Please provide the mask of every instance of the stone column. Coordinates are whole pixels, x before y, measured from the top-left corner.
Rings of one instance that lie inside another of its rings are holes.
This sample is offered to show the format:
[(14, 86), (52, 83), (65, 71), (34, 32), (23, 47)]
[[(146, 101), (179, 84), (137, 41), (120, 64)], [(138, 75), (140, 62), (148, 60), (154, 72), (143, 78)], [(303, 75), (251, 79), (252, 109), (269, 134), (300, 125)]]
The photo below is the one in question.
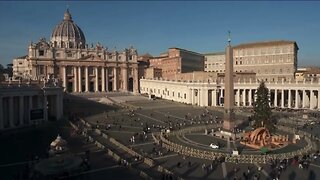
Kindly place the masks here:
[(191, 104), (194, 105), (194, 89), (191, 89)]
[(128, 72), (127, 67), (123, 67), (122, 69), (122, 73), (123, 87), (123, 91), (128, 91)]
[(249, 105), (251, 108), (252, 104), (252, 89), (249, 89)]
[(62, 78), (64, 90), (67, 91), (67, 74), (66, 69), (67, 67), (66, 66), (62, 66)]
[(208, 106), (208, 89), (203, 89), (203, 99), (202, 97), (203, 101), (203, 106)]
[(48, 119), (48, 110), (49, 110), (47, 105), (48, 103), (47, 99), (47, 95), (44, 95), (43, 110), (44, 108), (44, 120), (47, 121)]
[[(318, 90), (318, 96), (317, 101), (318, 99), (317, 105), (317, 109), (320, 110), (320, 90)], [(320, 83), (320, 80), (319, 81)]]
[(24, 121), (23, 116), (24, 118), (23, 114), (24, 116), (24, 101), (23, 96), (19, 96), (19, 126), (20, 126), (24, 125)]
[(133, 87), (133, 92), (135, 93), (139, 93), (139, 81), (138, 72), (138, 68), (133, 68), (133, 82), (134, 80), (133, 84), (134, 82)]
[(118, 68), (116, 67), (114, 67), (113, 73), (114, 71), (114, 75), (113, 82), (114, 80), (113, 85), (113, 91), (117, 91), (118, 89), (118, 80), (119, 82), (118, 77)]
[(212, 89), (212, 106), (216, 107), (217, 105), (217, 91), (216, 90), (218, 89), (214, 89), (213, 91)]
[(77, 78), (78, 80), (77, 75), (77, 67), (73, 67), (73, 75), (74, 73), (73, 78), (73, 92), (77, 92), (78, 87)]
[(313, 110), (314, 106), (315, 97), (313, 91), (314, 90), (310, 90), (310, 107), (309, 105), (310, 110)]
[(11, 95), (9, 98), (9, 122), (10, 128), (14, 128), (15, 124), (14, 126), (14, 116), (13, 118), (14, 112), (14, 105), (13, 98)]
[(62, 118), (62, 114), (61, 99), (62, 95), (60, 93), (56, 95), (56, 108), (55, 106), (56, 110), (56, 119), (59, 120)]
[(246, 89), (244, 89), (243, 92), (243, 105), (245, 108), (246, 104)]
[(95, 67), (95, 89), (94, 87), (96, 93), (97, 92), (99, 91), (99, 71), (98, 67)]
[(190, 89), (189, 88), (188, 97), (187, 99), (189, 99), (187, 103), (188, 104), (192, 104), (192, 90)]
[(307, 95), (306, 90), (303, 90), (302, 101), (302, 108), (306, 108), (307, 102), (306, 97), (307, 99)]
[(109, 67), (105, 68), (105, 83), (106, 87), (105, 88), (108, 93), (109, 89), (109, 73), (108, 68)]
[(0, 129), (1, 131), (4, 127), (4, 123), (3, 112), (3, 101), (1, 95), (0, 97)]
[(33, 102), (32, 97), (34, 96), (30, 95), (29, 98), (29, 112), (28, 116), (29, 114), (28, 120), (29, 120), (28, 124), (32, 123), (31, 122), (31, 119), (30, 114), (32, 113), (30, 113), (33, 108), (33, 104), (32, 100)]
[(291, 95), (291, 89), (289, 89), (288, 92), (288, 108), (292, 108), (292, 104), (291, 106), (292, 101), (291, 98), (292, 100)]
[(237, 106), (240, 106), (240, 89), (237, 89), (236, 96), (237, 94), (237, 99), (236, 97), (237, 101)]
[(277, 101), (278, 97), (277, 95), (278, 95), (277, 89), (275, 89), (274, 100), (274, 107), (278, 107), (278, 99)]
[(200, 106), (202, 102), (201, 99), (201, 92), (202, 94), (201, 89), (198, 89), (198, 106)]
[(88, 66), (86, 66), (85, 69), (85, 92), (89, 92), (89, 77)]
[(105, 73), (105, 69), (103, 66), (101, 69), (101, 80), (102, 78), (101, 83), (101, 87), (102, 85), (101, 91), (104, 92), (106, 91), (105, 87), (107, 86), (105, 86), (106, 82), (105, 78), (106, 80), (105, 76), (106, 77)]
[(284, 108), (285, 106), (285, 102), (284, 104), (285, 100), (284, 102), (285, 93), (284, 95), (285, 92), (284, 89), (282, 89), (281, 98), (281, 108)]
[(78, 87), (78, 92), (82, 92), (82, 70), (80, 69), (82, 69), (80, 65), (78, 68), (78, 84), (79, 82)]
[(299, 101), (300, 103), (299, 99), (300, 101), (299, 97), (300, 99), (299, 94), (299, 90), (296, 90), (295, 95), (295, 108), (298, 109), (299, 107)]

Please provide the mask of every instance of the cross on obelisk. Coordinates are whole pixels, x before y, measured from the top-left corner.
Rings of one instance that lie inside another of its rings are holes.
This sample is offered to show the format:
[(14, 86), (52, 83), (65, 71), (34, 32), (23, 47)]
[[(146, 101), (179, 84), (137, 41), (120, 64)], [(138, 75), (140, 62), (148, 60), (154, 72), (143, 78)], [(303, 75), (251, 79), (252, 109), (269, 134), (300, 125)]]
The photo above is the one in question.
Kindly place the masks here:
[(225, 86), (224, 105), (224, 114), (223, 129), (227, 131), (231, 131), (233, 130), (235, 125), (234, 106), (234, 101), (235, 103), (234, 96), (234, 81), (233, 62), (233, 50), (231, 46), (231, 42), (230, 31), (228, 31), (228, 44), (226, 48), (226, 54), (225, 73)]

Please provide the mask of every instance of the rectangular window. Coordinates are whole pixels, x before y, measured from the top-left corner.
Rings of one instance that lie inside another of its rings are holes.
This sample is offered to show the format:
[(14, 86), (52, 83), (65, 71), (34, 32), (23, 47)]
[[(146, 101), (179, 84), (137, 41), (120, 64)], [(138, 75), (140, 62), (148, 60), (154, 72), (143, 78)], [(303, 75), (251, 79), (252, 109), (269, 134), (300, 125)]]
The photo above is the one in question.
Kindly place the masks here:
[(67, 57), (73, 57), (73, 54), (71, 53), (67, 53)]
[(39, 50), (39, 56), (44, 56), (44, 50)]

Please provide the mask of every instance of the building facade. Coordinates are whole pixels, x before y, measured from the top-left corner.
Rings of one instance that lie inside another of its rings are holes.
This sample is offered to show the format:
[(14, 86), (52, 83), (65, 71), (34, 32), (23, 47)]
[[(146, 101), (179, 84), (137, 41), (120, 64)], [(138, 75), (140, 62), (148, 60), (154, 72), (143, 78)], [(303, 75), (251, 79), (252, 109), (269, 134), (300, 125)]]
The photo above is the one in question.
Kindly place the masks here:
[(117, 91), (131, 92), (138, 93), (138, 73), (137, 50), (131, 47), (121, 51), (113, 50), (109, 50), (98, 43), (94, 46), (92, 43), (90, 47), (86, 42), (84, 34), (80, 28), (74, 22), (68, 9), (64, 14), (63, 21), (55, 27), (51, 35), (50, 43), (45, 38), (41, 38), (38, 43), (31, 43), (28, 48), (28, 55), (24, 58), (15, 59), (13, 62), (14, 66), (14, 78), (45, 79), (52, 77), (62, 80), (62, 84), (66, 91), (71, 92), (94, 92)]
[(166, 54), (162, 54), (161, 56), (152, 58), (149, 60), (150, 64), (150, 67), (154, 67), (157, 68), (162, 69), (162, 78), (169, 79), (174, 79), (176, 74), (191, 72), (196, 71), (203, 71), (204, 63), (204, 56), (201, 54), (194, 52), (178, 48), (169, 48), (168, 53)]
[[(281, 81), (283, 78), (286, 82), (295, 78), (295, 73), (297, 69), (297, 59), (298, 47), (295, 41), (284, 41), (280, 40), (278, 41), (270, 41), (250, 43), (241, 44), (233, 47), (234, 69), (235, 72), (252, 72), (256, 73), (257, 78), (261, 80), (268, 81)], [(218, 54), (209, 54), (205, 55), (206, 59), (205, 64), (205, 71), (210, 72), (224, 72), (225, 68), (223, 63), (225, 62), (225, 58), (222, 54), (216, 53)]]
[(298, 68), (295, 74), (295, 79), (299, 81), (315, 81), (320, 78), (320, 68), (318, 67), (306, 67), (304, 68)]
[(204, 71), (207, 72), (225, 72), (225, 52), (218, 52), (216, 53), (210, 53), (204, 54)]
[(42, 122), (50, 120), (60, 120), (63, 116), (63, 90), (60, 86), (47, 83), (42, 83), (41, 85), (36, 83), (30, 82), (27, 84), (9, 82), (0, 84), (0, 131), (28, 126)]
[[(225, 84), (222, 78), (207, 82), (197, 81), (181, 81), (158, 79), (140, 79), (140, 90), (141, 94), (151, 94), (157, 97), (178, 102), (183, 103), (201, 106), (224, 106), (224, 88)], [(267, 82), (266, 86), (269, 90), (270, 98), (271, 102), (270, 103), (271, 107), (301, 109), (320, 110), (320, 79), (316, 81), (305, 82), (293, 81), (285, 81)], [(259, 85), (258, 81), (251, 79), (248, 80), (240, 80), (234, 83), (235, 106), (242, 107), (252, 107), (255, 97), (256, 91)]]

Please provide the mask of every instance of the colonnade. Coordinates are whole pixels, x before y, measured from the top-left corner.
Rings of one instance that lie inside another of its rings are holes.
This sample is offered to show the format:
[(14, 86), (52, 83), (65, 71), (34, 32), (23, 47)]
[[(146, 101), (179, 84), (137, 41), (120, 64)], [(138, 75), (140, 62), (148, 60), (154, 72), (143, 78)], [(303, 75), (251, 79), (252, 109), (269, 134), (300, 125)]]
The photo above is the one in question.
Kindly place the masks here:
[(61, 119), (63, 116), (63, 94), (59, 92), (52, 92), (48, 94), (44, 91), (40, 92), (36, 90), (31, 91), (27, 89), (28, 93), (24, 93), (23, 89), (19, 89), (21, 92), (9, 88), (7, 89), (1, 89), (0, 96), (0, 129), (10, 129), (30, 125), (38, 121), (46, 121), (49, 119), (53, 118), (57, 120)]
[[(201, 106), (223, 106), (224, 102), (224, 83), (216, 83), (195, 82), (187, 81), (183, 82), (179, 81), (171, 81), (155, 79), (140, 79), (140, 90), (142, 94), (144, 93), (153, 94), (158, 97), (183, 103)], [(288, 82), (284, 82), (280, 83), (264, 83), (269, 90), (270, 106), (280, 108), (287, 108), (320, 110), (320, 83), (304, 82), (303, 83), (299, 82), (294, 83)], [(242, 82), (234, 83), (234, 90), (235, 106), (244, 107), (252, 107), (256, 98), (256, 91), (259, 85), (259, 82), (252, 82), (248, 83)]]
[[(99, 66), (62, 66), (62, 76), (63, 86), (67, 91), (72, 92), (99, 92), (118, 91), (122, 91), (126, 92), (128, 91), (132, 91), (136, 93), (138, 92), (138, 69), (136, 68), (129, 69), (128, 65), (124, 65), (120, 66), (109, 67)], [(71, 82), (72, 86), (69, 85), (69, 82)], [(66, 69), (70, 68), (69, 71)], [(71, 81), (68, 79), (72, 79)]]

